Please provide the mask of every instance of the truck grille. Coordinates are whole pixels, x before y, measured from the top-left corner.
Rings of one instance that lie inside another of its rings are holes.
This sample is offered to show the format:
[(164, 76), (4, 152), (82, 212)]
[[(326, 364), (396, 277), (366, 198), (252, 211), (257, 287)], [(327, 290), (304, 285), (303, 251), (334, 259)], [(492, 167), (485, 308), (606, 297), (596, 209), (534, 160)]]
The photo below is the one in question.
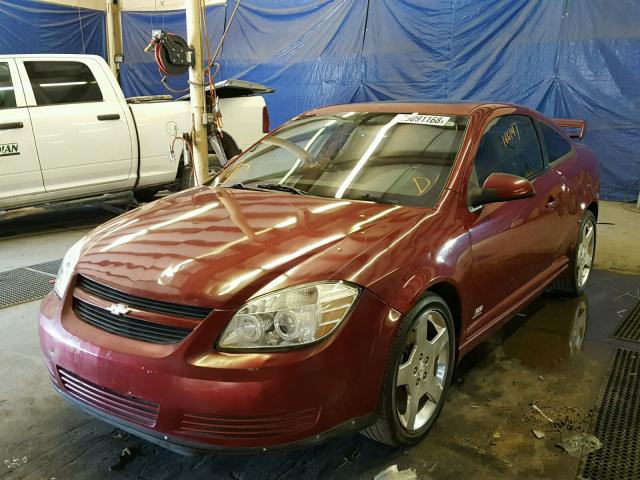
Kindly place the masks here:
[(107, 286), (100, 284), (81, 275), (78, 278), (77, 286), (96, 297), (116, 303), (122, 303), (145, 311), (178, 317), (202, 320), (211, 313), (211, 309), (207, 308), (175, 304), (168, 302), (159, 301), (127, 294)]
[(73, 304), (75, 313), (79, 318), (96, 327), (114, 334), (134, 339), (153, 343), (166, 344), (177, 343), (184, 339), (193, 329), (188, 328), (173, 326), (150, 322), (131, 317), (124, 315), (115, 315), (104, 309), (90, 304), (74, 297)]
[(129, 421), (149, 427), (154, 427), (156, 424), (160, 406), (155, 403), (136, 397), (122, 394), (94, 384), (75, 375), (59, 367), (58, 372), (64, 387), (70, 396), (83, 403)]

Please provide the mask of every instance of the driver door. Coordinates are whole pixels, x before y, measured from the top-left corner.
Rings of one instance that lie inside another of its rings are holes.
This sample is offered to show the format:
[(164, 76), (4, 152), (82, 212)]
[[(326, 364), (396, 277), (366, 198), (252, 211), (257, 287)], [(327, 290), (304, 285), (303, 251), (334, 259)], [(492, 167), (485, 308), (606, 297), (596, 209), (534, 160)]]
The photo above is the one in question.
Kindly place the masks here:
[(469, 328), (470, 333), (481, 327), (484, 318), (493, 319), (501, 315), (530, 290), (539, 278), (552, 267), (561, 243), (561, 189), (562, 177), (553, 170), (546, 168), (536, 128), (532, 119), (525, 115), (504, 115), (493, 119), (486, 128), (475, 157), (469, 188), (481, 186), (489, 175), (495, 172), (508, 173), (526, 178), (533, 183), (536, 193), (532, 198), (487, 204), (474, 210), (475, 219), (470, 229), (473, 261), (473, 320)]

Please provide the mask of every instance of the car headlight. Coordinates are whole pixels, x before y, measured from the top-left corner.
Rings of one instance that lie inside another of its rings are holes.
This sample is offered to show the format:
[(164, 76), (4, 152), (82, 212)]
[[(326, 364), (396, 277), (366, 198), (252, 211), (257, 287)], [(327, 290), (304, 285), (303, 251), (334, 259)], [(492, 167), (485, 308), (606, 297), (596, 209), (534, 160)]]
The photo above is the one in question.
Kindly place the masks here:
[(255, 298), (246, 303), (234, 316), (222, 335), (218, 343), (218, 348), (222, 350), (265, 349), (279, 349), (304, 345), (316, 342), (332, 333), (345, 318), (358, 296), (360, 289), (353, 285), (342, 282), (322, 282), (284, 289)]
[(84, 237), (76, 242), (73, 246), (69, 248), (62, 261), (59, 268), (54, 287), (54, 291), (61, 299), (68, 285), (74, 270), (79, 260), (81, 251), (86, 239)]

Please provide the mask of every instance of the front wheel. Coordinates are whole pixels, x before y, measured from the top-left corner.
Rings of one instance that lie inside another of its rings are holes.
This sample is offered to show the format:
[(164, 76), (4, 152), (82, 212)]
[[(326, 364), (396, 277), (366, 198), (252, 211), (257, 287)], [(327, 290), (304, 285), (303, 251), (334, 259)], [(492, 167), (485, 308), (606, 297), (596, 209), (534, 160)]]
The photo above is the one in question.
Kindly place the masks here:
[(571, 256), (567, 270), (556, 280), (552, 286), (552, 290), (560, 294), (574, 297), (583, 293), (588, 283), (592, 271), (596, 245), (596, 219), (594, 215), (591, 211), (587, 210), (584, 213), (579, 226), (576, 244)]
[(426, 434), (435, 421), (443, 405), (451, 380), (454, 362), (455, 346), (454, 326), (450, 310), (445, 302), (440, 296), (430, 293), (423, 300), (419, 313), (404, 319), (399, 327), (397, 336), (393, 346), (383, 382), (377, 423), (362, 431), (364, 435), (376, 441), (395, 446), (405, 446), (417, 444)]

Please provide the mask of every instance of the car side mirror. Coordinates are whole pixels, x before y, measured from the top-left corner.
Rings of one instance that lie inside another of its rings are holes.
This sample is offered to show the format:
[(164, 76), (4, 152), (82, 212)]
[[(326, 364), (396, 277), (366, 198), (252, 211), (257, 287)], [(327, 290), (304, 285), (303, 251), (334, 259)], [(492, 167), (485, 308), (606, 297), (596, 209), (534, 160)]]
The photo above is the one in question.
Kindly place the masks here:
[(493, 173), (485, 180), (483, 188), (470, 193), (470, 203), (472, 207), (476, 207), (490, 203), (509, 201), (529, 198), (535, 195), (535, 189), (532, 183), (525, 178), (514, 175), (503, 173)]

